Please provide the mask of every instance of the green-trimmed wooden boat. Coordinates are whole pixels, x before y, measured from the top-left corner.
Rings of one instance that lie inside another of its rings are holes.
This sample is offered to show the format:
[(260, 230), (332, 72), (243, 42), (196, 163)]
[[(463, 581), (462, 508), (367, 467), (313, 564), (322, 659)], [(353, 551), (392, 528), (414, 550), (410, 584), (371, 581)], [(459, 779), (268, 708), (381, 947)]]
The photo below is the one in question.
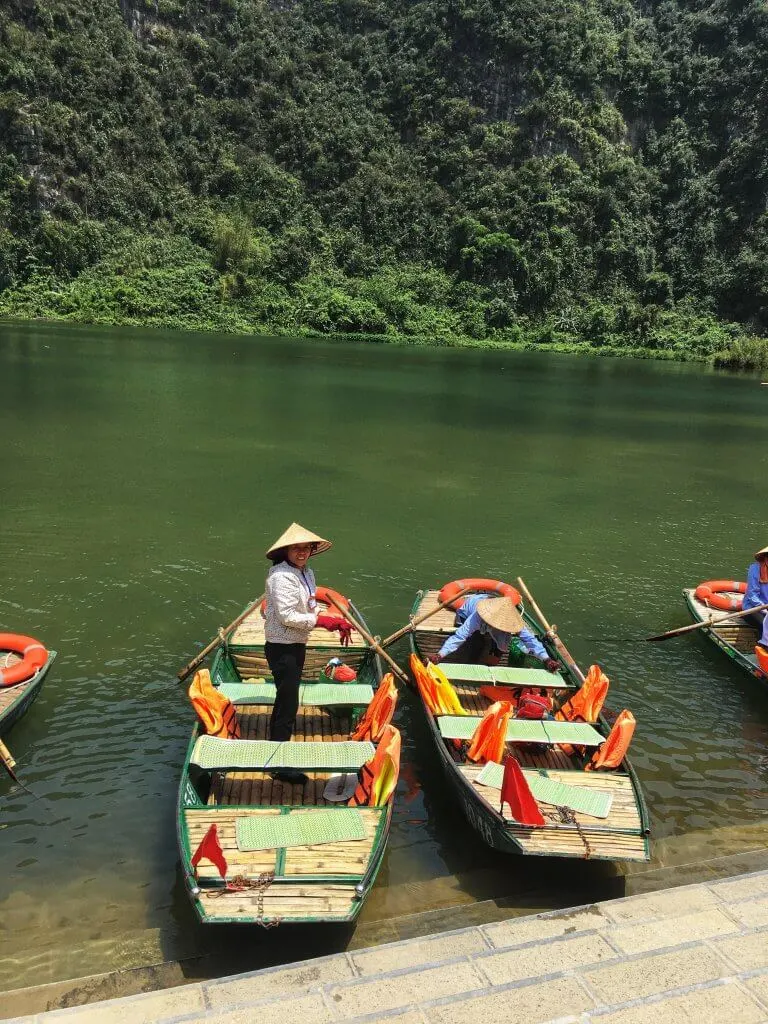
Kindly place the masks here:
[[(4, 735), (25, 713), (38, 696), (43, 684), (56, 656), (56, 651), (48, 651), (48, 656), (44, 665), (28, 679), (13, 685), (5, 687), (0, 687), (0, 737)], [(0, 666), (7, 667), (22, 659), (16, 653), (0, 649)]]
[[(595, 748), (586, 747), (586, 756), (566, 754), (552, 738), (568, 723), (547, 722), (547, 739), (526, 751), (525, 739), (506, 747), (519, 760), (528, 783), (544, 792), (550, 781), (578, 788), (578, 793), (560, 789), (559, 794), (603, 813), (608, 806), (607, 816), (600, 817), (536, 797), (547, 825), (535, 828), (523, 826), (510, 817), (508, 805), (500, 812), (500, 789), (479, 782), (483, 767), (466, 760), (466, 743), (460, 751), (446, 734), (463, 720), (437, 719), (422, 701), (428, 726), (446, 777), (466, 818), (487, 844), (502, 852), (538, 856), (558, 856), (571, 858), (646, 861), (650, 859), (649, 817), (636, 774), (627, 758), (617, 770), (584, 772), (584, 766)], [(461, 666), (442, 662), (441, 667), (450, 678), (465, 712), (480, 717), (492, 703), (478, 692), (482, 683), (546, 686), (553, 695), (556, 710), (580, 684), (546, 637), (536, 621), (524, 611), (525, 622), (562, 666), (561, 675), (545, 673), (534, 659), (523, 657), (520, 664), (493, 671), (480, 666)], [(410, 635), (411, 650), (422, 660), (437, 653), (448, 635), (454, 632), (454, 613), (446, 608), (432, 615)], [(411, 613), (412, 620), (436, 607), (439, 602), (437, 589), (418, 592)], [(602, 715), (599, 722), (579, 727), (588, 743), (598, 744), (610, 729)], [(512, 723), (510, 732), (533, 733), (526, 722)]]
[[(729, 612), (709, 607), (695, 596), (696, 588), (684, 588), (683, 595), (692, 617), (696, 622), (713, 621), (713, 627), (703, 626), (698, 632), (703, 633), (745, 671), (763, 682), (768, 684), (768, 677), (758, 664), (754, 649), (760, 637), (760, 629), (748, 618), (730, 619), (719, 624), (720, 620), (725, 620)], [(738, 599), (740, 594), (734, 591), (722, 594)]]
[[(291, 742), (279, 745), (284, 757), (310, 777), (306, 786), (275, 781), (268, 772), (280, 766), (274, 759), (275, 744), (256, 746), (252, 741), (266, 741), (274, 691), (264, 653), (264, 621), (258, 609), (244, 620), (216, 653), (211, 671), (212, 680), (237, 706), (241, 740), (203, 738), (195, 725), (186, 755), (178, 796), (177, 829), (183, 871), (197, 915), (203, 923), (247, 923), (268, 926), (280, 923), (349, 922), (356, 918), (381, 866), (391, 824), (392, 798), (383, 806), (358, 808), (353, 816), (359, 838), (319, 843), (318, 836), (327, 826), (336, 827), (345, 804), (326, 800), (323, 795), (332, 775), (339, 774), (338, 791), (346, 776), (352, 776), (373, 753), (373, 745), (348, 740), (383, 676), (381, 662), (355, 629), (350, 647), (340, 648), (335, 635), (319, 628), (310, 634), (296, 726)], [(282, 836), (294, 826), (305, 843), (243, 852), (242, 836), (250, 829), (274, 829)], [(190, 859), (213, 822), (228, 864), (226, 886), (214, 866), (204, 859), (194, 871)], [(357, 669), (357, 683), (335, 684), (321, 674), (332, 656)], [(360, 613), (351, 605), (352, 614), (368, 629)], [(283, 814), (291, 819), (275, 822)]]

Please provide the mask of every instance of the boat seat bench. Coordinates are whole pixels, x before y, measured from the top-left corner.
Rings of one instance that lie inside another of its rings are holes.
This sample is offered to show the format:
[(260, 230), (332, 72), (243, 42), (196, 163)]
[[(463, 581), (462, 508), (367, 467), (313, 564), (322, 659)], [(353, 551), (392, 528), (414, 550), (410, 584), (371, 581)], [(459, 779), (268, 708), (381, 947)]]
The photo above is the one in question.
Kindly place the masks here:
[(315, 770), (347, 770), (356, 771), (372, 757), (375, 751), (374, 745), (368, 741), (316, 742), (304, 742), (227, 739), (202, 735), (196, 741), (190, 761), (205, 771), (219, 770), (277, 770), (285, 768)]
[[(322, 707), (327, 706), (356, 706), (365, 707), (373, 700), (374, 692), (371, 686), (365, 684), (321, 683), (304, 683), (300, 686), (299, 697), (300, 706)], [(222, 683), (217, 689), (235, 705), (274, 705), (276, 690), (274, 682), (260, 681), (256, 683)]]
[[(601, 745), (605, 738), (589, 724), (554, 721), (524, 720), (510, 719), (507, 726), (505, 742), (552, 744), (564, 743), (595, 747)], [(438, 716), (437, 721), (441, 736), (446, 739), (470, 740), (481, 721), (481, 716)]]
[(441, 662), (439, 667), (450, 681), (458, 681), (482, 685), (508, 685), (516, 687), (528, 686), (551, 689), (575, 689), (574, 685), (556, 673), (550, 673), (543, 669), (535, 668), (492, 666)]

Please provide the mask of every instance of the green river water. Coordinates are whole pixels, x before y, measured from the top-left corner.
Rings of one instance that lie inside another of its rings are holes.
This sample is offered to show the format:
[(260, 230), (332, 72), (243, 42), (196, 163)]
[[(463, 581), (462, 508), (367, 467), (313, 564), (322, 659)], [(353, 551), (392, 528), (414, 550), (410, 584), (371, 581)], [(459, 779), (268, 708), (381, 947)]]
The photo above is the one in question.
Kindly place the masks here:
[[(711, 859), (766, 844), (768, 813), (768, 693), (700, 637), (647, 645), (642, 637), (688, 621), (680, 589), (708, 578), (743, 578), (753, 550), (768, 543), (765, 481), (768, 395), (755, 381), (685, 365), (556, 356), (38, 325), (0, 325), (0, 567), (0, 629), (33, 634), (60, 653), (38, 701), (5, 739), (39, 801), (0, 778), (0, 990), (230, 948), (233, 968), (244, 969), (340, 949), (355, 937), (327, 930), (210, 929), (196, 924), (178, 875), (174, 793), (193, 716), (174, 673), (263, 587), (266, 546), (294, 519), (335, 541), (333, 550), (315, 562), (317, 580), (350, 595), (382, 636), (405, 622), (416, 590), (467, 575), (524, 579), (583, 667), (597, 659), (612, 679), (611, 705), (632, 708), (639, 722), (632, 755), (651, 810), (655, 868), (677, 864), (690, 876)], [(404, 915), (491, 899), (515, 909), (572, 905), (627, 892), (626, 868), (604, 863), (505, 858), (482, 846), (450, 805), (413, 698), (405, 693), (397, 717), (404, 734), (404, 763), (386, 861), (360, 920), (358, 935), (376, 938), (376, 927)]]

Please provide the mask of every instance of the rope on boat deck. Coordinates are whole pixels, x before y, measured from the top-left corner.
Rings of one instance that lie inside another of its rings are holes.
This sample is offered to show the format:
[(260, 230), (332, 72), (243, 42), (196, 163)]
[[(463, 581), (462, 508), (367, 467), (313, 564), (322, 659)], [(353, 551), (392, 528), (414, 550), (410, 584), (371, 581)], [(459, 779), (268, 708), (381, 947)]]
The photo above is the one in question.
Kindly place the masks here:
[(269, 919), (264, 917), (264, 894), (273, 882), (275, 877), (274, 872), (264, 872), (254, 879), (250, 879), (243, 875), (237, 875), (227, 881), (224, 887), (211, 893), (210, 898), (217, 898), (232, 893), (241, 893), (245, 891), (255, 889), (257, 893), (257, 915), (258, 923), (267, 930), (280, 924), (282, 920), (279, 916)]
[(547, 817), (555, 823), (574, 825), (585, 847), (585, 854), (584, 859), (590, 859), (592, 852), (591, 847), (587, 838), (585, 835), (573, 809), (565, 806), (556, 805), (554, 813), (547, 813)]

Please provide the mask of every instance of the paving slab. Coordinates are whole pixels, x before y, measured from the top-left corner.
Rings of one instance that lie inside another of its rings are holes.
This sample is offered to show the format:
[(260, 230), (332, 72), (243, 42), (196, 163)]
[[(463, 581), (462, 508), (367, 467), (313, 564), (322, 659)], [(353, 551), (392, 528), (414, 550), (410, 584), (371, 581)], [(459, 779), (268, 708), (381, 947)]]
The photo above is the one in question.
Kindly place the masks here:
[[(580, 1024), (721, 1024), (761, 1024), (768, 1021), (768, 870), (725, 880), (712, 879), (675, 889), (645, 893), (591, 905), (480, 924), (428, 936), (416, 934), (412, 938), (249, 973), (23, 1017), (16, 1012), (17, 1024), (249, 1024), (284, 1024), (297, 1019), (303, 1024)], [(103, 986), (84, 986), (83, 991), (103, 991)]]

